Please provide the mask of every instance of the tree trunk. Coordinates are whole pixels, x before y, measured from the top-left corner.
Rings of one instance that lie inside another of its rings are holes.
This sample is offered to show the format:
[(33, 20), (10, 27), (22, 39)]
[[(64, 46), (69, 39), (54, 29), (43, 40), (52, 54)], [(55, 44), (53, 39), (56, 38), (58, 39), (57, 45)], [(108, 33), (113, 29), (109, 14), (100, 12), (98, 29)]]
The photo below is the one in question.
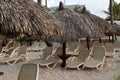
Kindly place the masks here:
[(64, 6), (65, 4), (65, 0), (64, 1)]
[(110, 17), (110, 21), (112, 25), (113, 23), (113, 10), (112, 6), (113, 4), (113, 0), (110, 0), (109, 7)]
[(42, 0), (37, 0), (37, 3), (40, 5), (42, 5)]
[(45, 0), (45, 4), (46, 8), (48, 7), (47, 4), (47, 0)]

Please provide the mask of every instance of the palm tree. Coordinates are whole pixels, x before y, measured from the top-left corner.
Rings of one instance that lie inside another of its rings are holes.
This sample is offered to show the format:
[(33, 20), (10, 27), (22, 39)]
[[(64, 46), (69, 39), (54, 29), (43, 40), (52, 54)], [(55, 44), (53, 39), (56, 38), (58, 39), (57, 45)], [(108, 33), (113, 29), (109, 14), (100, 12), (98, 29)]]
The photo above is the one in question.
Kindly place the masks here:
[(64, 4), (65, 4), (65, 0), (64, 0)]
[(40, 6), (42, 4), (42, 0), (37, 0), (37, 2)]
[[(114, 20), (120, 20), (120, 14), (119, 16), (120, 12), (120, 3), (118, 3), (113, 0), (112, 1), (111, 3), (113, 4), (109, 4), (112, 5), (112, 15)], [(110, 6), (109, 6), (108, 11), (104, 11), (104, 14), (105, 12), (108, 16), (109, 14), (109, 16), (105, 19), (110, 20)]]
[(113, 0), (110, 0), (109, 5), (110, 18), (111, 25), (112, 23), (113, 25), (113, 9), (112, 4), (113, 6)]
[(45, 0), (45, 5), (47, 9), (47, 0)]

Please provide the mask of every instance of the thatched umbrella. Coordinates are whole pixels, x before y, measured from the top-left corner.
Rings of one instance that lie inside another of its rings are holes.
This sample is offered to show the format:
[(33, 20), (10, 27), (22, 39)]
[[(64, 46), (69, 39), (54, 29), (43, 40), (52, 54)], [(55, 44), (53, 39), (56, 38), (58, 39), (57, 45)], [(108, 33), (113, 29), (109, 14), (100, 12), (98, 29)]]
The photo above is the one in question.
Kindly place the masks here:
[(82, 13), (82, 14), (86, 16), (95, 24), (102, 30), (105, 32), (103, 33), (107, 33), (111, 28), (111, 26), (108, 21), (105, 20), (97, 16), (90, 13), (86, 10), (86, 7), (84, 7)]
[[(110, 36), (108, 37), (113, 36), (114, 36), (114, 37), (112, 37), (112, 41), (114, 42), (114, 38), (115, 36), (116, 39), (116, 36), (120, 36), (120, 25), (119, 25), (115, 23), (112, 25), (112, 27), (109, 32), (106, 33), (107, 36)], [(109, 42), (110, 40), (110, 39), (109, 37)]]
[[(64, 67), (66, 64), (66, 49), (65, 51), (66, 47), (66, 41), (76, 40), (80, 38), (87, 37), (93, 37), (91, 36), (95, 37), (99, 37), (103, 35), (104, 34), (102, 30), (99, 29), (99, 27), (95, 27), (96, 25), (92, 23), (90, 19), (85, 16), (81, 14), (79, 14), (75, 12), (65, 8), (62, 6), (59, 7), (63, 7), (58, 9), (64, 9), (60, 11), (55, 13), (56, 18), (60, 21), (64, 29), (64, 32), (62, 40), (63, 42), (63, 55), (62, 53), (63, 62), (62, 66)], [(61, 2), (60, 3), (61, 5)]]
[(56, 18), (52, 15), (46, 12), (43, 7), (40, 6), (32, 0), (1, 0), (0, 3), (0, 34), (5, 35), (12, 37), (20, 36), (22, 34), (32, 35), (36, 35), (36, 34), (40, 36), (56, 35), (61, 34), (63, 30), (60, 24)]
[(68, 40), (72, 40), (85, 37), (100, 37), (104, 35), (103, 31), (99, 29), (99, 27), (93, 23), (92, 22), (90, 19), (85, 16), (81, 14), (79, 14), (75, 12), (68, 9), (60, 11), (56, 13), (55, 14), (55, 15), (57, 18), (61, 23), (64, 29), (64, 37), (63, 39), (67, 41)]
[(120, 36), (120, 25), (119, 25), (115, 23), (112, 25), (112, 29), (110, 31), (115, 34), (115, 35)]

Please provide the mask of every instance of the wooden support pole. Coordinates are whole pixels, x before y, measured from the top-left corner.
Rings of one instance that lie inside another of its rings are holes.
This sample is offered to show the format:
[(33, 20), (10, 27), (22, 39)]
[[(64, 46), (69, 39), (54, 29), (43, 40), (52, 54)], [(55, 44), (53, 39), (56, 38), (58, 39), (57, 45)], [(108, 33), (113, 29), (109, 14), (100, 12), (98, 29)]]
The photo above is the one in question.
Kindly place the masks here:
[(88, 51), (90, 48), (89, 41), (89, 37), (86, 37), (87, 45)]
[(113, 37), (115, 37), (113, 33), (112, 37), (112, 41), (114, 44), (115, 40), (114, 41), (115, 38)]
[(110, 34), (109, 36), (109, 43), (110, 41)]
[(103, 42), (102, 41), (101, 37), (100, 39), (99, 37), (99, 43)]
[(61, 68), (62, 66), (64, 68), (66, 65), (66, 58), (67, 60), (66, 51), (66, 42), (67, 41), (63, 42), (62, 49), (62, 55), (60, 57), (62, 60)]

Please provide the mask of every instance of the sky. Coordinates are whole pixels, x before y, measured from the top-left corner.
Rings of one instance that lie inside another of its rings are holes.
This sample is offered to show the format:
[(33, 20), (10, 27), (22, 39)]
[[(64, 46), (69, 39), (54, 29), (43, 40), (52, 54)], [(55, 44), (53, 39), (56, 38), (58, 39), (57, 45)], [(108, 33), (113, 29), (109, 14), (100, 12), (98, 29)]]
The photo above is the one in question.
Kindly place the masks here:
[[(70, 5), (74, 4), (85, 5), (86, 7), (91, 13), (96, 15), (102, 18), (106, 18), (108, 16), (102, 11), (105, 10), (107, 11), (108, 9), (109, 4), (109, 0), (65, 0), (65, 5)], [(60, 1), (64, 2), (64, 0), (48, 0), (48, 7), (58, 6)], [(45, 0), (42, 0), (42, 4), (44, 5), (45, 4)], [(118, 3), (120, 3), (120, 0), (114, 0)], [(37, 0), (33, 0), (36, 2), (37, 2)]]

